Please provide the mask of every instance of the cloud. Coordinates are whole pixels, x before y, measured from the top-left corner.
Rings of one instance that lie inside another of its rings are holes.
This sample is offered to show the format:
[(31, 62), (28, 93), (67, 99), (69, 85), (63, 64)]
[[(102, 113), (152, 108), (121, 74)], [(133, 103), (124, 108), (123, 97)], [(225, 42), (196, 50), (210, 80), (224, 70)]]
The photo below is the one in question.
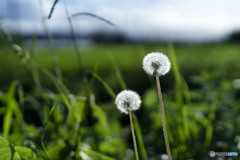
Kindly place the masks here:
[[(49, 28), (53, 31), (69, 32), (69, 26), (67, 19), (65, 4), (67, 5), (68, 13), (71, 14), (79, 12), (89, 12), (105, 18), (111, 21), (117, 25), (116, 27), (112, 27), (94, 18), (84, 16), (73, 18), (74, 29), (80, 33), (89, 33), (98, 30), (117, 30), (123, 32), (131, 37), (174, 39), (199, 39), (210, 38), (217, 39), (240, 27), (240, 11), (238, 7), (240, 3), (238, 0), (211, 0), (213, 1), (203, 0), (199, 1), (195, 0), (184, 0), (180, 1), (174, 0), (168, 1), (146, 0), (133, 0), (129, 1), (125, 0), (119, 1), (95, 0), (90, 1), (86, 0), (74, 0), (70, 1), (65, 0), (59, 1), (50, 20), (47, 21)], [(37, 0), (33, 1), (25, 0), (18, 1), (19, 6), (13, 5), (13, 0), (9, 0), (10, 4), (13, 8), (20, 7), (21, 14), (20, 19), (21, 32), (36, 32), (36, 27), (39, 32), (42, 32), (41, 21), (41, 17), (48, 15), (54, 0)], [(9, 25), (12, 30), (18, 29), (18, 26), (14, 25), (14, 20), (10, 17), (5, 22), (5, 26)], [(0, 6), (5, 6), (7, 1), (1, 1)], [(4, 14), (4, 10), (0, 8), (0, 16)]]

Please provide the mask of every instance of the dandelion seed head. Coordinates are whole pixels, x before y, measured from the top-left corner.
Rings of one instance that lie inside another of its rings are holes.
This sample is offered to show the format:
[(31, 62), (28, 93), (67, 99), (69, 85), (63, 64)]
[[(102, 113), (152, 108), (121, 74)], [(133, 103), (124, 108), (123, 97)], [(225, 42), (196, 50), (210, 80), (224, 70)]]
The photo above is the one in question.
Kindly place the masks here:
[(140, 96), (135, 92), (130, 90), (124, 90), (122, 91), (118, 94), (116, 98), (115, 103), (118, 109), (122, 112), (128, 114), (129, 110), (130, 111), (138, 110), (140, 108), (141, 102)]
[(240, 79), (235, 79), (233, 82), (233, 87), (237, 89), (240, 89)]
[(147, 74), (151, 75), (155, 75), (160, 76), (167, 74), (170, 70), (171, 66), (171, 64), (168, 57), (162, 53), (158, 52), (153, 52), (146, 55), (143, 60), (143, 68)]

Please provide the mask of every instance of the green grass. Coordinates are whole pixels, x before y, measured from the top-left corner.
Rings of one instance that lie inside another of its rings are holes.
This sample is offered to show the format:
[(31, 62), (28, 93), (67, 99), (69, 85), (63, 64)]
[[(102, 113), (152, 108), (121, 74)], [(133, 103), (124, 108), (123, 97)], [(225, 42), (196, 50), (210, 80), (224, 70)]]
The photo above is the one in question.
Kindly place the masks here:
[[(185, 45), (175, 46), (176, 55), (180, 69), (183, 69), (183, 71), (196, 71), (202, 69), (214, 69), (226, 67), (230, 64), (236, 67), (240, 67), (240, 63), (235, 63), (239, 57), (240, 51), (240, 46), (236, 44), (218, 44), (214, 45)], [(81, 55), (83, 64), (86, 68), (92, 68), (97, 64), (101, 67), (99, 68), (104, 70), (109, 68), (109, 56), (113, 57), (118, 65), (122, 70), (139, 70), (139, 66), (141, 65), (142, 56), (149, 52), (158, 51), (166, 53), (167, 51), (167, 46), (159, 45), (131, 45), (125, 44), (119, 45), (115, 44), (115, 45), (100, 44), (86, 49), (81, 51)], [(73, 48), (58, 48), (56, 50), (61, 68), (66, 70), (78, 67), (77, 62)], [(33, 57), (36, 61), (45, 66), (51, 66), (50, 58), (50, 54), (45, 50), (39, 50)], [(187, 66), (193, 66), (190, 68)]]
[[(81, 58), (84, 68), (79, 69), (78, 62), (73, 47), (61, 47), (55, 48), (55, 52), (57, 55), (59, 66), (63, 74), (64, 81), (67, 86), (76, 92), (80, 89), (76, 85), (81, 78), (84, 70), (95, 70), (97, 67), (97, 73), (110, 85), (115, 89), (118, 88), (117, 78), (114, 74), (114, 65), (112, 65), (112, 60), (115, 63), (124, 75), (125, 80), (128, 85), (132, 86), (133, 89), (139, 86), (140, 81), (134, 81), (134, 77), (137, 79), (144, 76), (142, 69), (142, 59), (146, 53), (157, 51), (168, 54), (168, 50), (166, 45), (150, 44), (103, 44), (95, 44), (97, 45), (86, 47), (80, 47)], [(175, 46), (176, 59), (179, 69), (189, 84), (193, 83), (192, 80), (192, 76), (197, 75), (204, 71), (217, 73), (221, 78), (236, 79), (240, 69), (240, 63), (238, 62), (240, 55), (240, 46), (236, 44), (220, 44), (204, 45), (198, 44), (200, 45), (179, 45)], [(8, 83), (9, 79), (18, 79), (25, 84), (32, 83), (31, 73), (27, 72), (12, 49), (4, 47), (0, 52), (1, 59), (0, 60), (0, 68), (1, 66), (0, 74), (1, 78), (0, 85), (5, 87)], [(53, 71), (53, 67), (51, 61), (51, 54), (47, 48), (35, 49), (35, 53), (30, 57), (41, 66), (45, 67)], [(148, 87), (149, 81), (146, 76), (142, 79), (143, 83), (142, 88)], [(44, 85), (53, 86), (44, 77), (40, 75), (41, 80)], [(163, 79), (168, 79), (169, 75)]]
[[(13, 144), (12, 146), (23, 159), (48, 159), (78, 159), (89, 157), (93, 159), (133, 159), (134, 155), (128, 118), (117, 110), (113, 102), (116, 95), (121, 89), (133, 89), (140, 93), (143, 100), (143, 107), (133, 117), (135, 127), (140, 159), (158, 160), (166, 152), (162, 135), (158, 135), (162, 132), (161, 118), (158, 109), (157, 93), (153, 86), (154, 80), (146, 75), (142, 68), (142, 60), (144, 55), (150, 52), (157, 51), (167, 53), (172, 63), (171, 74), (160, 78), (163, 91), (163, 95), (169, 139), (173, 155), (179, 159), (183, 160), (192, 158), (198, 160), (209, 158), (208, 152), (212, 150), (217, 151), (237, 151), (237, 147), (240, 143), (236, 136), (240, 133), (239, 122), (240, 107), (238, 98), (239, 91), (232, 86), (232, 80), (238, 78), (240, 46), (234, 44), (196, 45), (180, 45), (175, 47), (155, 44), (138, 45), (134, 44), (109, 45), (105, 44), (101, 44), (88, 48), (80, 48), (84, 68), (79, 70), (75, 53), (72, 47), (55, 48), (63, 75), (63, 81), (59, 80), (54, 74), (51, 63), (51, 57), (47, 49), (43, 48), (36, 50), (34, 55), (31, 55), (31, 60), (36, 61), (24, 65), (15, 54), (11, 48), (1, 47), (0, 72), (1, 79), (0, 88), (0, 118), (2, 118), (0, 143), (8, 144), (7, 140)], [(193, 88), (189, 84), (189, 79), (199, 87)], [(14, 153), (8, 147), (8, 154)]]
[[(224, 70), (223, 73), (226, 74), (230, 74), (232, 77), (240, 68), (240, 63), (238, 63), (240, 52), (240, 46), (236, 44), (217, 44), (213, 45), (183, 45), (175, 46), (176, 55), (180, 70), (185, 74), (193, 73), (197, 73), (203, 70)], [(84, 68), (89, 69), (93, 69), (97, 65), (100, 72), (107, 72), (110, 70), (109, 65), (109, 60), (111, 56), (118, 65), (123, 72), (126, 71), (139, 72), (141, 69), (141, 62), (143, 55), (149, 52), (158, 51), (166, 53), (167, 51), (167, 46), (154, 44), (150, 45), (124, 44), (119, 45), (115, 44), (111, 45), (104, 44), (100, 44), (84, 49), (80, 49), (82, 61)], [(60, 47), (55, 50), (56, 51), (60, 67), (63, 72), (72, 72), (79, 70), (75, 53), (72, 47)], [(8, 53), (4, 50), (0, 51), (1, 56), (0, 67), (11, 73), (17, 74), (20, 72), (16, 68), (22, 69), (16, 56), (8, 49)], [(48, 68), (52, 68), (51, 59), (48, 49), (37, 49), (32, 57), (36, 62), (43, 66)], [(5, 70), (1, 70), (1, 75), (3, 75)]]
[(179, 63), (178, 63), (180, 68), (182, 72), (186, 72), (186, 74), (193, 73), (199, 73), (199, 71), (213, 71), (219, 72), (223, 74), (223, 76), (237, 76), (238, 71), (240, 68), (240, 63), (237, 62), (237, 59), (239, 59), (240, 53), (240, 46), (237, 44), (219, 44), (215, 45), (205, 45), (183, 46), (175, 47), (176, 55)]

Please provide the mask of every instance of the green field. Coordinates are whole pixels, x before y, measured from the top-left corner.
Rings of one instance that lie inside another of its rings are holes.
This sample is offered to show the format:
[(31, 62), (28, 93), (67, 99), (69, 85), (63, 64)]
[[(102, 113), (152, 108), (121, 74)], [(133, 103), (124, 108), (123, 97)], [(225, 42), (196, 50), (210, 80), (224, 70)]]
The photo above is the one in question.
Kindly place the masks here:
[[(57, 76), (52, 61), (52, 53), (48, 50), (47, 46), (29, 51), (29, 46), (20, 46), (31, 55), (27, 61), (22, 61), (10, 45), (1, 45), (0, 56), (0, 116), (1, 120), (0, 135), (0, 146), (9, 146), (9, 141), (16, 150), (14, 160), (19, 156), (23, 159), (34, 159), (38, 160), (47, 159), (80, 159), (104, 160), (121, 159), (130, 160), (134, 159), (134, 153), (130, 127), (128, 116), (119, 112), (114, 103), (116, 94), (123, 89), (131, 89), (137, 91), (143, 99), (142, 108), (134, 113), (134, 122), (140, 159), (147, 160), (161, 160), (166, 153), (162, 130), (162, 126), (154, 78), (146, 75), (142, 68), (143, 57), (149, 52), (162, 52), (169, 56), (172, 66), (171, 73), (161, 78), (161, 82), (167, 122), (169, 140), (174, 159), (184, 160), (189, 159), (201, 160), (208, 159), (210, 151), (229, 152), (238, 152), (240, 143), (239, 133), (240, 113), (239, 88), (233, 85), (233, 81), (239, 78), (240, 62), (240, 46), (236, 44), (201, 44), (187, 45), (141, 44), (96, 44), (92, 46), (79, 47), (81, 60), (80, 66), (74, 48), (70, 46), (54, 48), (58, 64), (63, 77)], [(3, 153), (11, 155), (11, 146), (4, 150), (0, 148), (0, 159)]]
[[(80, 74), (87, 70), (93, 70), (97, 68), (98, 73), (105, 78), (105, 77), (111, 81), (111, 76), (114, 71), (114, 67), (113, 63), (115, 63), (122, 72), (127, 75), (126, 78), (130, 80), (135, 78), (133, 76), (139, 76), (143, 77), (145, 75), (142, 71), (142, 60), (145, 54), (156, 51), (168, 54), (167, 45), (149, 44), (142, 45), (140, 44), (115, 44), (111, 45), (105, 44), (101, 44), (82, 48), (80, 46), (80, 54), (82, 63), (80, 67), (73, 47), (59, 47), (54, 50), (58, 60), (59, 67), (63, 73), (66, 80), (75, 81)], [(205, 71), (209, 72), (213, 72), (217, 74), (222, 78), (230, 79), (234, 78), (238, 78), (240, 66), (239, 60), (240, 50), (240, 46), (236, 44), (215, 44), (209, 45), (177, 45), (174, 47), (178, 65), (181, 72), (188, 81), (193, 76), (201, 73)], [(0, 51), (1, 58), (0, 63), (2, 68), (0, 74), (2, 78), (1, 83), (8, 82), (9, 79), (16, 79), (21, 78), (25, 79), (26, 73), (21, 63), (18, 58), (11, 49), (9, 49)], [(34, 54), (30, 55), (32, 59), (42, 66), (47, 68), (53, 71), (53, 67), (51, 58), (51, 54), (48, 48), (43, 48), (34, 50)]]

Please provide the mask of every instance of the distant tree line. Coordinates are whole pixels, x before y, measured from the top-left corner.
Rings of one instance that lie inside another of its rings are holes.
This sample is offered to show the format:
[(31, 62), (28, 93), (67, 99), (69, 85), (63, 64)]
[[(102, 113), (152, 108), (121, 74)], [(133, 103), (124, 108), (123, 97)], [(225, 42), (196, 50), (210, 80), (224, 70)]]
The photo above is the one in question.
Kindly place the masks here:
[(234, 42), (235, 43), (240, 42), (240, 30), (236, 31), (234, 31), (234, 32), (230, 34), (227, 40), (227, 42)]

